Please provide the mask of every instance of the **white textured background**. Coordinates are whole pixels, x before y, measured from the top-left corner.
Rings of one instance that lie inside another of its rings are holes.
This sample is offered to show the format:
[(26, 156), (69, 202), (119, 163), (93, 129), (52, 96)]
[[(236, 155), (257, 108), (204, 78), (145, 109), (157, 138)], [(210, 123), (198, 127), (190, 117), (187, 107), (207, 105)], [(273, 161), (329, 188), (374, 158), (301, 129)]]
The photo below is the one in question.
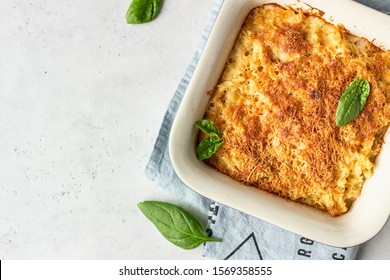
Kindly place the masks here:
[[(139, 212), (135, 204), (141, 200), (156, 199), (180, 203), (144, 177), (143, 171), (154, 143), (167, 105), (196, 47), (212, 4), (212, 0), (165, 0), (161, 15), (153, 22), (142, 25), (127, 25), (124, 17), (131, 0), (112, 1), (104, 0), (1, 0), (0, 5), (0, 259), (201, 259), (201, 248), (189, 251), (182, 250), (168, 243)], [(358, 257), (362, 259), (390, 259), (390, 225), (376, 237), (362, 246)]]

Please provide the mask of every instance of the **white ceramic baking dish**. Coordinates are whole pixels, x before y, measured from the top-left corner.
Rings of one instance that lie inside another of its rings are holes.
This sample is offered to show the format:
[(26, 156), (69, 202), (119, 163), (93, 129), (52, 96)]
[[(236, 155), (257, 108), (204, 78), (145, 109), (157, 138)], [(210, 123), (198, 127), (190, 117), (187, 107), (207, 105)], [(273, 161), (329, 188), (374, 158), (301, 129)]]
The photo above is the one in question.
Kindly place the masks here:
[(322, 0), (307, 0), (303, 2), (293, 1), (225, 0), (222, 6), (200, 59), (177, 114), (171, 131), (169, 147), (171, 159), (176, 172), (183, 182), (195, 191), (209, 198), (306, 237), (330, 245), (340, 247), (347, 247), (360, 244), (370, 239), (378, 233), (386, 223), (390, 213), (390, 133), (386, 133), (385, 142), (382, 151), (377, 160), (377, 165), (372, 178), (366, 181), (361, 195), (353, 205), (349, 212), (341, 216), (334, 218), (323, 212), (301, 204), (289, 201), (251, 187), (247, 187), (214, 170), (196, 158), (194, 150), (197, 131), (194, 127), (193, 123), (203, 117), (209, 97), (206, 93), (216, 84), (235, 39), (244, 20), (251, 9), (265, 3), (292, 4), (307, 8), (314, 7), (325, 12), (324, 18), (336, 24), (341, 23), (353, 34), (365, 37), (386, 49), (390, 49), (390, 17), (386, 15), (349, 0), (330, 1)]

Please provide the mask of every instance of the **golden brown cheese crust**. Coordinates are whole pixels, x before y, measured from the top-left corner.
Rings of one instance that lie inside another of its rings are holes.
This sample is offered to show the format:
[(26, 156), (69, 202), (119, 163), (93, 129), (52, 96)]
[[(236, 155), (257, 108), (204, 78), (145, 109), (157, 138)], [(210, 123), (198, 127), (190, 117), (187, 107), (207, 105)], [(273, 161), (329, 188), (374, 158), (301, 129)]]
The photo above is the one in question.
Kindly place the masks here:
[[(266, 4), (252, 10), (245, 21), (229, 56), (219, 81), (212, 93), (204, 118), (214, 121), (223, 134), (224, 145), (205, 163), (247, 185), (253, 186), (291, 200), (298, 201), (329, 212), (333, 217), (345, 213), (360, 194), (365, 179), (372, 175), (375, 158), (379, 153), (390, 118), (390, 52), (380, 49), (367, 40), (353, 35), (342, 27), (334, 25), (315, 15), (274, 4)], [(363, 111), (355, 120), (343, 127), (336, 126), (335, 117), (339, 98), (349, 83), (359, 75), (370, 82), (371, 91)]]

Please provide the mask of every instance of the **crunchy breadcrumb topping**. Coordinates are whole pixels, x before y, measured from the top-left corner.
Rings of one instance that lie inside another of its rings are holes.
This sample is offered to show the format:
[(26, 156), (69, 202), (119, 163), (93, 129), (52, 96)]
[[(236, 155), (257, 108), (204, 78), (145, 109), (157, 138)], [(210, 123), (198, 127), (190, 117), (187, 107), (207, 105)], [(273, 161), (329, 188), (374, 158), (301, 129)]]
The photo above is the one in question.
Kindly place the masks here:
[[(223, 134), (224, 145), (205, 163), (247, 185), (253, 186), (291, 200), (301, 202), (329, 212), (333, 217), (345, 213), (360, 194), (365, 179), (372, 175), (376, 157), (379, 153), (390, 118), (390, 52), (381, 49), (365, 39), (352, 35), (344, 28), (325, 21), (320, 16), (274, 4), (266, 4), (252, 10), (245, 21), (229, 56), (219, 82), (211, 93), (211, 98), (204, 118), (214, 121)], [(370, 82), (371, 90), (364, 109), (354, 121), (343, 127), (336, 126), (335, 117), (339, 98), (349, 83), (359, 75)]]

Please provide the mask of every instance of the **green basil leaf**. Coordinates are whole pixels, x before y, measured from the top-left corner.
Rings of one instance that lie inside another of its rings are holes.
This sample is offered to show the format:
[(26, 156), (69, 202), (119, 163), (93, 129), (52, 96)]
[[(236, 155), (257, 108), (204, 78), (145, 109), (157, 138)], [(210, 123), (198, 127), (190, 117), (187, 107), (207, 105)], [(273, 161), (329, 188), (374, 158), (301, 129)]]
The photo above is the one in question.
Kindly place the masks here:
[(222, 135), (221, 131), (217, 129), (214, 122), (207, 120), (200, 120), (195, 122), (195, 126), (197, 127), (208, 136), (221, 138), (222, 136)]
[(149, 22), (155, 19), (158, 15), (161, 9), (163, 2), (163, 0), (133, 0), (128, 9), (126, 15), (126, 20), (128, 24), (139, 24)]
[(138, 207), (142, 212), (156, 227), (165, 238), (174, 244), (184, 249), (193, 249), (205, 242), (219, 242), (222, 240), (207, 236), (199, 222), (190, 214), (187, 211), (180, 207), (169, 203), (157, 201), (145, 201), (137, 204)]
[(221, 138), (215, 137), (207, 137), (200, 142), (196, 150), (196, 155), (197, 159), (202, 160), (204, 160), (211, 157), (219, 148), (222, 144), (223, 142)]
[(199, 160), (204, 160), (212, 156), (219, 148), (223, 144), (222, 137), (222, 132), (216, 128), (215, 123), (211, 121), (207, 120), (199, 120), (195, 122), (195, 126), (199, 128), (202, 132), (209, 136), (202, 140), (198, 145), (196, 151), (196, 155)]
[(370, 85), (368, 81), (361, 78), (362, 77), (357, 77), (349, 84), (344, 92), (341, 96), (338, 105), (336, 113), (336, 124), (339, 126), (344, 126), (353, 120), (359, 115), (363, 108), (370, 92)]

